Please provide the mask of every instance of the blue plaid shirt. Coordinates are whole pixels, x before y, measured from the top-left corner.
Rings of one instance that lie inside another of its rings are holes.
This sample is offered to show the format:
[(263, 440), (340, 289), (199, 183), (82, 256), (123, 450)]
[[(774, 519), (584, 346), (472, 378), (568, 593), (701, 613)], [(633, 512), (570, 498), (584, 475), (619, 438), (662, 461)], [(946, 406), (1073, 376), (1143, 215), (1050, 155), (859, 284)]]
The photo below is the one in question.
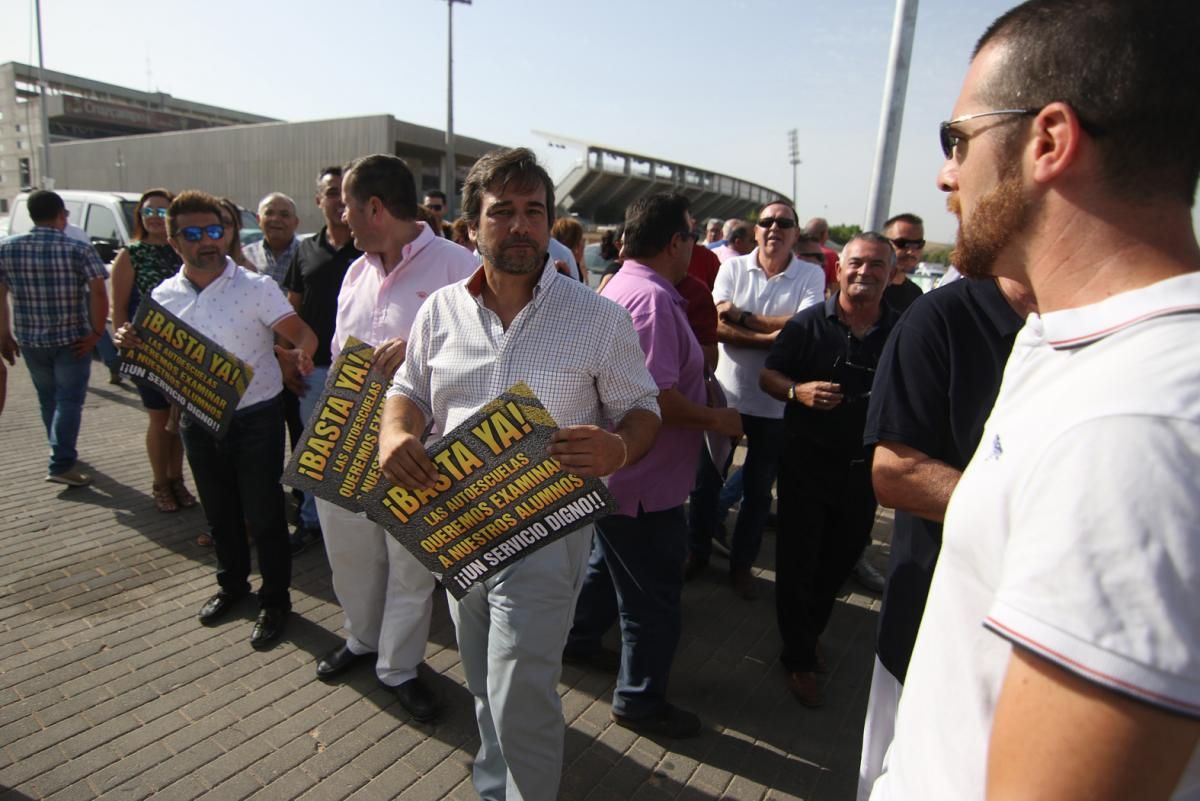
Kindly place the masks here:
[(24, 347), (56, 347), (66, 345), (87, 335), (93, 329), (90, 322), (88, 281), (107, 278), (106, 268), (93, 247), (65, 236), (60, 230), (38, 225), (29, 232), (0, 241), (0, 283), (7, 286), (12, 296), (14, 337)]

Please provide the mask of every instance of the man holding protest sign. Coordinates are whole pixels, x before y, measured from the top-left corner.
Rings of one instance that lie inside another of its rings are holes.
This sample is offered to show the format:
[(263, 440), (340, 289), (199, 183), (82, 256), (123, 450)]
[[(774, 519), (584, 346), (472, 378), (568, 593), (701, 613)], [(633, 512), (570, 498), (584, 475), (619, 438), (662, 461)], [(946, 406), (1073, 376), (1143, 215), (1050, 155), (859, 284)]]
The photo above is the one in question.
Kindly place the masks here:
[[(342, 182), (345, 220), (362, 255), (348, 268), (339, 293), (331, 356), (335, 361), (351, 336), (375, 346), (374, 365), (389, 378), (404, 361), (410, 326), (425, 298), (437, 289), (468, 277), (477, 265), (472, 255), (417, 220), (417, 197), (414, 176), (401, 159), (390, 155), (371, 155), (347, 165)], [(418, 721), (434, 720), (438, 711), (436, 700), (416, 675), (423, 657), (432, 615), (433, 576), (381, 526), (349, 510), (318, 497), (317, 509), (333, 574), (334, 590), (345, 613), (346, 641), (320, 659), (316, 675), (323, 680), (334, 678), (360, 659), (374, 654), (378, 681), (393, 690), (402, 706)]]
[[(290, 608), (291, 559), (280, 479), (284, 446), (281, 362), (304, 375), (311, 371), (316, 339), (310, 328), (301, 321), (271, 278), (243, 270), (227, 257), (232, 231), (222, 224), (218, 199), (202, 192), (188, 191), (176, 196), (167, 211), (169, 240), (184, 261), (181, 271), (154, 288), (151, 298), (173, 316), (242, 360), (251, 374), (227, 432), (220, 439), (185, 413), (181, 426), (182, 440), (213, 535), (218, 564), (217, 579), (221, 589), (202, 606), (198, 619), (207, 626), (216, 623), (249, 593), (250, 558), (247, 528), (254, 533), (262, 582), (258, 595), (261, 608), (250, 641), (255, 648), (267, 648), (281, 636)], [(113, 339), (120, 348), (137, 350), (144, 344), (131, 323), (124, 324)], [(294, 345), (291, 350), (275, 344), (276, 335)], [(189, 349), (185, 336), (176, 339)]]
[(564, 657), (589, 661), (601, 653), (600, 638), (620, 618), (623, 651), (612, 706), (612, 716), (619, 725), (649, 734), (688, 738), (700, 732), (698, 717), (667, 702), (666, 687), (681, 627), (682, 567), (688, 555), (688, 529), (683, 504), (693, 485), (703, 430), (713, 430), (735, 439), (742, 436), (741, 416), (735, 408), (709, 409), (704, 382), (704, 357), (687, 319), (686, 302), (674, 286), (687, 276), (695, 238), (687, 197), (672, 193), (656, 193), (633, 202), (625, 213), (623, 269), (605, 287), (604, 295), (629, 310), (645, 356), (646, 365), (657, 383), (663, 426), (651, 450), (639, 463), (617, 470), (608, 485), (619, 504), (619, 512), (599, 522), (588, 569)]
[[(468, 281), (435, 292), (414, 319), (409, 352), (385, 403), (380, 436), (380, 465), (391, 484), (414, 490), (430, 490), (442, 479), (420, 440), (429, 421), (441, 432), (450, 431), (509, 388), (524, 381), (559, 425), (548, 451), (568, 471), (582, 477), (604, 476), (635, 462), (651, 447), (658, 429), (657, 390), (627, 312), (559, 273), (546, 254), (554, 207), (553, 183), (528, 149), (489, 152), (474, 165), (464, 186), (463, 213), (485, 263)], [(592, 533), (590, 524), (538, 548), (481, 582), (462, 599), (449, 601), (468, 687), (475, 697), (481, 743), (472, 774), (480, 797), (530, 801), (556, 798), (562, 763), (564, 723), (556, 687), (561, 671), (561, 657), (586, 565)], [(585, 329), (588, 337), (563, 335)], [(612, 432), (599, 426), (611, 421)]]

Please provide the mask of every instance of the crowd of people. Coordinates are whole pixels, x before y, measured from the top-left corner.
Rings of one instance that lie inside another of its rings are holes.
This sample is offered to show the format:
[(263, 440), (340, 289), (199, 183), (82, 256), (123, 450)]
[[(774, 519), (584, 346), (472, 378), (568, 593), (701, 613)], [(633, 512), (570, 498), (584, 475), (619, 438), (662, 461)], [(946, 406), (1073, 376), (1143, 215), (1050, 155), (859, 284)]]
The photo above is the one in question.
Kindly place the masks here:
[[(554, 799), (561, 770), (564, 726), (557, 686), (564, 660), (615, 675), (614, 723), (650, 737), (687, 738), (704, 730), (697, 715), (670, 702), (669, 676), (683, 626), (682, 589), (723, 555), (732, 603), (755, 602), (762, 588), (754, 572), (768, 526), (775, 526), (774, 602), (784, 683), (801, 706), (820, 707), (828, 665), (820, 642), (842, 585), (852, 576), (884, 593), (858, 786), (860, 800), (982, 798), (1195, 799), (1200, 788), (1200, 539), (1197, 535), (1200, 375), (1188, 346), (1200, 331), (1200, 256), (1189, 214), (1200, 171), (1200, 110), (1176, 85), (1195, 85), (1197, 17), (1186, 1), (1158, 0), (1148, 15), (1119, 0), (1030, 0), (996, 20), (977, 45), (953, 117), (939, 130), (945, 161), (937, 179), (961, 225), (954, 255), (961, 278), (926, 294), (910, 278), (926, 245), (922, 218), (904, 212), (832, 249), (825, 220), (802, 221), (789, 200), (770, 200), (750, 219), (696, 221), (685, 194), (658, 191), (636, 200), (600, 245), (608, 269), (597, 291), (587, 287), (581, 222), (557, 216), (553, 181), (526, 148), (485, 154), (466, 177), (458, 221), (439, 191), (419, 199), (411, 170), (397, 156), (371, 155), (317, 172), (315, 199), (325, 225), (301, 240), (295, 201), (272, 191), (257, 206), (263, 240), (240, 248), (237, 209), (202, 191), (147, 190), (136, 205), (134, 242), (112, 264), (111, 316), (120, 349), (143, 345), (131, 320), (147, 296), (254, 367), (227, 436), (219, 440), (140, 385), (146, 415), (153, 504), (166, 514), (197, 503), (182, 480), (186, 452), (216, 553), (218, 590), (198, 613), (211, 626), (250, 595), (251, 541), (262, 579), (251, 646), (271, 648), (287, 627), (292, 556), (322, 541), (345, 618), (345, 641), (317, 661), (316, 678), (329, 682), (364, 661), (416, 721), (436, 720), (441, 702), (420, 677), (435, 579), (385, 528), (323, 500), (300, 496), (297, 529), (288, 534), (281, 477), (287, 431), (294, 447), (334, 361), (351, 336), (371, 344), (391, 383), (380, 419), (379, 464), (387, 481), (410, 490), (431, 489), (440, 477), (425, 448), (512, 384), (525, 381), (559, 425), (548, 451), (570, 473), (606, 479), (618, 511), (553, 541), (448, 601), (481, 738), (472, 777), (482, 799)], [(34, 231), (0, 243), (0, 356), (26, 359), (51, 447), (47, 481), (84, 486), (75, 448), (92, 349), (103, 334), (110, 306), (103, 265), (90, 246), (67, 237), (63, 200), (46, 190), (29, 196)], [(897, 510), (886, 579), (862, 560), (880, 501)], [(620, 653), (601, 646), (615, 625)]]

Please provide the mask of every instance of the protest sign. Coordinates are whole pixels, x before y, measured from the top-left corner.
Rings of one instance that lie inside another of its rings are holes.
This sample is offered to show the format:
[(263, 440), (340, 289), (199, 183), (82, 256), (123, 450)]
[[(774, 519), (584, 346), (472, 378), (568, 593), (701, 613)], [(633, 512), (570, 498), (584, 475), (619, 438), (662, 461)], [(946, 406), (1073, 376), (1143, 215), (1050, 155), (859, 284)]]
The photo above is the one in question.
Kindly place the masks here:
[(238, 404), (250, 382), (253, 372), (250, 366), (147, 296), (140, 301), (133, 325), (143, 344), (138, 350), (124, 349), (120, 351), (119, 373), (161, 393), (210, 433), (220, 439), (227, 433)]
[(383, 481), (362, 499), (366, 514), (385, 528), (426, 566), (456, 598), (462, 598), (471, 587), (528, 554), (597, 519), (616, 511), (617, 504), (599, 478), (585, 479), (565, 471), (547, 452), (552, 434), (559, 427), (528, 386), (518, 382), (425, 450), (440, 473), (434, 489), (408, 490)]
[(359, 498), (377, 484), (379, 477), (377, 460), (379, 417), (389, 379), (373, 370), (374, 347), (350, 336), (329, 371), (326, 386), (311, 415), (283, 474), (282, 483), (309, 493), (354, 512), (363, 510)]

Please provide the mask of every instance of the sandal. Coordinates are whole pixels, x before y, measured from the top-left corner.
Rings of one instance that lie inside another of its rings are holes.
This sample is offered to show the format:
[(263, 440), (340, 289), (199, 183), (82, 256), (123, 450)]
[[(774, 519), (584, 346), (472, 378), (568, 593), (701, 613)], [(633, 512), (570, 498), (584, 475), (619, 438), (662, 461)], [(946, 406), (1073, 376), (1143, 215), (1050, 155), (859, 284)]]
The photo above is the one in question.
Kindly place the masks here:
[(185, 509), (193, 508), (197, 505), (198, 501), (188, 490), (185, 485), (182, 478), (175, 478), (170, 480), (170, 489), (173, 496), (179, 507)]
[(173, 494), (169, 483), (164, 484), (154, 484), (152, 488), (152, 494), (155, 505), (159, 512), (168, 513), (178, 512), (180, 507)]
[(214, 542), (211, 536), (207, 533), (202, 533), (196, 537), (195, 541), (198, 546), (205, 547), (213, 547)]

